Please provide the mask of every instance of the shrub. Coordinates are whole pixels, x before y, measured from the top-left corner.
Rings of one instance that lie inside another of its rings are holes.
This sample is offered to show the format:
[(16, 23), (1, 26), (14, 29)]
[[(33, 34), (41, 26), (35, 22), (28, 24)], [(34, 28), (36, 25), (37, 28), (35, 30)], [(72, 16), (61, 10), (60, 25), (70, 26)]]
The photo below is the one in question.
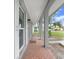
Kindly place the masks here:
[(51, 36), (51, 31), (48, 32), (49, 36)]

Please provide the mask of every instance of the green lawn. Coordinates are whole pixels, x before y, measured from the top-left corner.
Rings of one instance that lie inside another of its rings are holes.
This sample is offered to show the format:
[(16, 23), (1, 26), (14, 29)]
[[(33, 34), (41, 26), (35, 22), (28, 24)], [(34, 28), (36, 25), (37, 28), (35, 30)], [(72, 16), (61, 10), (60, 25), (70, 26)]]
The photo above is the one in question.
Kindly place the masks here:
[(52, 36), (56, 38), (61, 38), (59, 39), (64, 38), (64, 32), (62, 31), (54, 31), (56, 32), (51, 32), (51, 36)]
[(39, 32), (33, 32), (33, 36), (34, 35), (38, 36), (39, 34)]
[[(63, 39), (64, 37), (64, 32), (62, 31), (53, 31), (55, 32), (51, 32), (51, 36), (56, 38), (59, 39)], [(38, 37), (39, 33), (40, 32), (34, 32), (33, 35), (37, 35)], [(50, 37), (50, 32), (49, 35)]]

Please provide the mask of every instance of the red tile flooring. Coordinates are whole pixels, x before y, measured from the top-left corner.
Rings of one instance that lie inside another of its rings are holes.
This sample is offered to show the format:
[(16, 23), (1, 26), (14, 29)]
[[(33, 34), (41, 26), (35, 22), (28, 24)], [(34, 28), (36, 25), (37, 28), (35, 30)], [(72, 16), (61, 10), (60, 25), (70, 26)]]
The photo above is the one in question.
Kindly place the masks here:
[(35, 40), (37, 39), (32, 39), (37, 42), (30, 42), (28, 45), (28, 47), (23, 56), (22, 59), (55, 59), (55, 56), (54, 55), (49, 48), (44, 48), (43, 45), (43, 41), (41, 40), (37, 40), (39, 39)]

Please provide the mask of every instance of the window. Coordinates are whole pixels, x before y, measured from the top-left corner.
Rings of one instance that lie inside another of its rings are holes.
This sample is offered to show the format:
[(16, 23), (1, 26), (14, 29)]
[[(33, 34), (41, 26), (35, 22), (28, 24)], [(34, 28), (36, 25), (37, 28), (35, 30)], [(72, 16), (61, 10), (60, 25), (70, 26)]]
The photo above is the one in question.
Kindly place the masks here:
[(19, 49), (23, 46), (24, 42), (24, 14), (22, 10), (21, 9), (20, 7), (19, 9)]

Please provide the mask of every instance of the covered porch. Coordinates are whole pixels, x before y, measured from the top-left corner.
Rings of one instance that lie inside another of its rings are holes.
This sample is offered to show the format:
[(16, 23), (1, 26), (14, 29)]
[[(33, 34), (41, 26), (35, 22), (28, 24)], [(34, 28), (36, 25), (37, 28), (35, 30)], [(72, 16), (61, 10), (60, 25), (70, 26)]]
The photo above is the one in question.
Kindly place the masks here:
[[(64, 4), (64, 0), (15, 0), (15, 59), (62, 59), (64, 58), (63, 53), (64, 55), (63, 49), (60, 44), (56, 44), (52, 45), (53, 44), (49, 43), (49, 39), (48, 30), (49, 20), (52, 15)], [(33, 25), (37, 23), (39, 23), (39, 36), (33, 36), (32, 29), (33, 31)], [(44, 26), (45, 27), (42, 27), (42, 23)], [(42, 30), (43, 28), (43, 32)], [(62, 54), (61, 52), (62, 50)], [(56, 49), (57, 48), (59, 49)]]

